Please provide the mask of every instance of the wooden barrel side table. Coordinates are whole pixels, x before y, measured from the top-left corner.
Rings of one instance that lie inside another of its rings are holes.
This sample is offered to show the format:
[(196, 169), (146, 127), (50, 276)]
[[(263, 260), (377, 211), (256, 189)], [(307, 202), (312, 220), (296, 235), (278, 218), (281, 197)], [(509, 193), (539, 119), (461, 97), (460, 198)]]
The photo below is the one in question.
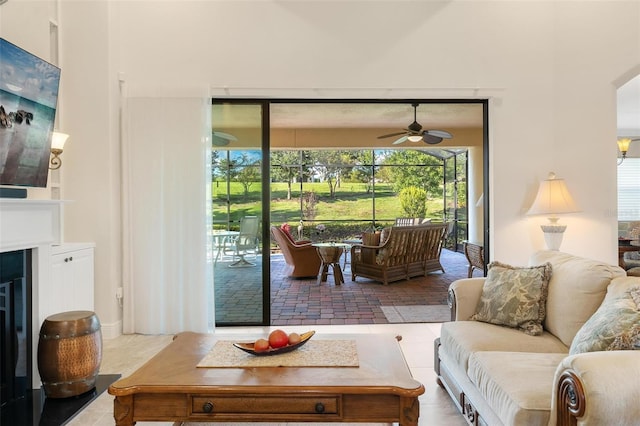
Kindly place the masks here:
[(316, 247), (318, 255), (321, 259), (321, 264), (318, 279), (318, 284), (327, 281), (329, 267), (333, 269), (334, 282), (336, 286), (345, 283), (339, 261), (346, 248), (350, 248), (350, 245), (341, 243), (316, 243), (312, 245)]
[(95, 386), (102, 357), (102, 339), (100, 323), (95, 313), (90, 311), (69, 311), (47, 317), (41, 326), (38, 347), (38, 367), (45, 394), (48, 398), (65, 398), (79, 395), (92, 390)]

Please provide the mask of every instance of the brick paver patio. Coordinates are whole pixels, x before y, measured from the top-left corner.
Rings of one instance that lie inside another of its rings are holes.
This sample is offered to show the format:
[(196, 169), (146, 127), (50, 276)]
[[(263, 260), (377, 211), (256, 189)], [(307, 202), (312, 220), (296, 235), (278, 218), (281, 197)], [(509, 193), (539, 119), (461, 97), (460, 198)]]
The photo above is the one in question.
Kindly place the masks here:
[[(385, 285), (359, 276), (355, 282), (351, 281), (351, 275), (349, 263), (344, 270), (345, 284), (338, 286), (334, 285), (333, 275), (325, 282), (317, 284), (317, 278), (305, 279), (293, 279), (286, 276), (286, 265), (281, 255), (275, 254), (271, 256), (271, 325), (362, 324), (383, 324), (388, 323), (379, 306), (438, 305), (447, 304), (447, 290), (450, 283), (457, 279), (467, 277), (467, 262), (463, 254), (443, 249), (441, 260), (446, 272), (434, 272), (425, 277), (418, 277)], [(229, 262), (218, 262), (215, 273), (216, 301), (216, 323), (258, 324), (262, 317), (261, 267), (228, 269)], [(481, 272), (476, 272), (474, 276), (481, 276)]]

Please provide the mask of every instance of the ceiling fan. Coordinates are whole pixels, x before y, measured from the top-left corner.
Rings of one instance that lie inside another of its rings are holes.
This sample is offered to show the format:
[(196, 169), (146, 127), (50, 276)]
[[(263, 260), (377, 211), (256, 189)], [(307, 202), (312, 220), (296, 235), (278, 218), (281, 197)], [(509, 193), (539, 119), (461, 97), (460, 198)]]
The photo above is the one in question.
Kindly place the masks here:
[(233, 135), (223, 132), (213, 130), (212, 133), (212, 145), (217, 146), (224, 146), (228, 145), (231, 141), (235, 141), (239, 140)]
[(395, 144), (400, 144), (408, 140), (412, 142), (416, 142), (423, 141), (428, 144), (438, 144), (444, 139), (449, 139), (453, 136), (448, 132), (440, 130), (423, 130), (421, 125), (417, 122), (417, 111), (418, 103), (413, 103), (412, 105), (414, 109), (414, 121), (403, 131), (379, 136), (378, 139), (402, 135), (404, 135), (392, 143)]

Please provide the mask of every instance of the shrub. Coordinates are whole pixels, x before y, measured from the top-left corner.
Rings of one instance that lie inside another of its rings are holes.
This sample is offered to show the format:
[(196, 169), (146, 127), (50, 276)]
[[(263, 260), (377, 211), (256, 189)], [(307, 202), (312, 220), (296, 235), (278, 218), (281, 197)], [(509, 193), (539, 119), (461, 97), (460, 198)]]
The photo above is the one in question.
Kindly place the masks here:
[(414, 186), (408, 186), (401, 190), (399, 195), (400, 199), (401, 207), (408, 217), (426, 217), (426, 208), (427, 194), (425, 190)]

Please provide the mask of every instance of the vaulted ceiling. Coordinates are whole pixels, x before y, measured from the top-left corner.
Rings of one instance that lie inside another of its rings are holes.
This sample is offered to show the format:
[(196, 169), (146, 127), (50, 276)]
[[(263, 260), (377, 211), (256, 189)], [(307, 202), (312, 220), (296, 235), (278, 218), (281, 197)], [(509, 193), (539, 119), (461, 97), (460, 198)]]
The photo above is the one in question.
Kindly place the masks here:
[(618, 89), (617, 96), (617, 122), (618, 136), (640, 136), (640, 75), (634, 78)]

